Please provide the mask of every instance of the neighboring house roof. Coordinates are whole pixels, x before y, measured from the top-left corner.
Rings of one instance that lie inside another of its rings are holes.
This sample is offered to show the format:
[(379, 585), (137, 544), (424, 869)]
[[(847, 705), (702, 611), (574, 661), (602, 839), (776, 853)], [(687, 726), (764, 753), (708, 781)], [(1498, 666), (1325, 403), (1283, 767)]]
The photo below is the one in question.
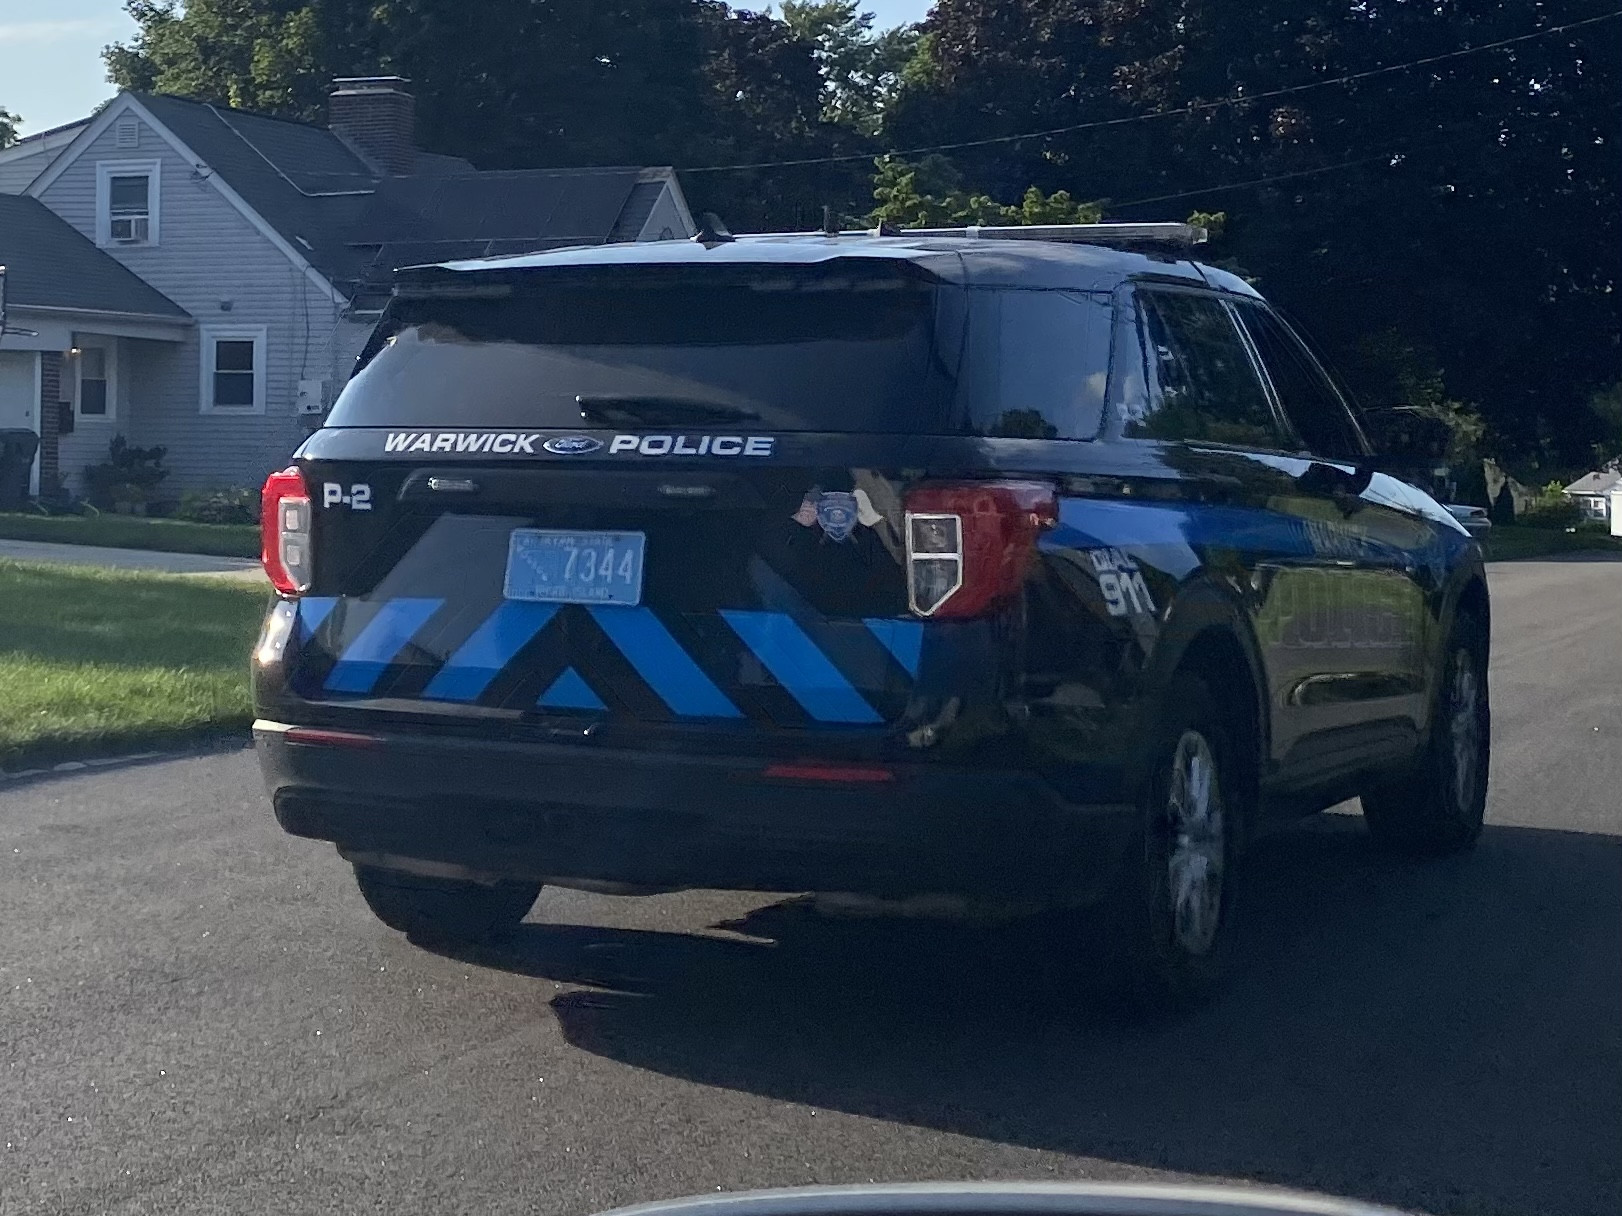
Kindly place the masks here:
[(77, 120), (38, 132), (16, 138), (4, 151), (8, 152), (18, 148), (29, 148), (33, 145), (49, 140), (53, 137), (74, 134), (89, 123), (92, 119), (86, 118)]
[[(645, 171), (634, 168), (591, 168), (587, 169), (504, 171), (437, 177), (418, 175), (382, 179), (352, 231), (351, 245), (367, 249), (373, 280), (388, 276), (397, 266), (600, 243), (613, 239), (635, 197), (643, 216), (629, 239), (634, 239), (652, 210), (663, 180), (644, 182)], [(643, 208), (638, 193), (651, 185), (654, 193)]]
[(1611, 470), (1602, 470), (1590, 473), (1565, 487), (1564, 493), (1568, 495), (1585, 496), (1605, 495), (1622, 485), (1622, 472)]
[(675, 184), (671, 169), (595, 168), (480, 172), (462, 158), (419, 152), (415, 174), (386, 177), (344, 138), (326, 128), (159, 94), (132, 94), (133, 98), (190, 150), (337, 289), (349, 295), (385, 285), (395, 268), (412, 263), (637, 239), (666, 183)]
[(173, 318), (189, 318), (187, 312), (118, 262), (37, 200), (30, 197), (0, 194), (0, 265), (5, 265), (7, 307), (69, 310)]
[(259, 216), (340, 291), (355, 281), (366, 260), (345, 240), (356, 219), (363, 213), (380, 175), (342, 139), (324, 128), (220, 107), (161, 94), (135, 94), (135, 100), (242, 198)]

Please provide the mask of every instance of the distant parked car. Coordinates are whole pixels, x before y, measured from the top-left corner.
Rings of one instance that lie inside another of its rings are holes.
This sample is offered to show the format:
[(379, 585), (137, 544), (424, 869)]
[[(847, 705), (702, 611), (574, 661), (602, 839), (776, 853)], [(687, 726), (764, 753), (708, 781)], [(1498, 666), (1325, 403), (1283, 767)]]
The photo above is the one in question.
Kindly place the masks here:
[(1472, 533), (1485, 532), (1491, 528), (1492, 524), (1488, 511), (1484, 508), (1458, 504), (1446, 504), (1445, 509), (1450, 513)]

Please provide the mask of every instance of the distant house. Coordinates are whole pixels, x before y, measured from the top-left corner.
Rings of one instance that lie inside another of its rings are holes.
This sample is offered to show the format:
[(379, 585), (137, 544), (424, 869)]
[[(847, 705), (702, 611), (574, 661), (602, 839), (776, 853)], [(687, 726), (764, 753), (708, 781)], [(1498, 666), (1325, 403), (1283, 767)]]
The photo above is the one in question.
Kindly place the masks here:
[(480, 172), (461, 159), (420, 152), (413, 141), (414, 102), (399, 77), (336, 80), (325, 128), (162, 95), (123, 92), (92, 119), (33, 136), (0, 154), (0, 265), (8, 266), (10, 320), (0, 344), (0, 426), (29, 426), (42, 436), (33, 484), (81, 486), (84, 466), (104, 459), (115, 432), (137, 445), (167, 447), (168, 492), (216, 485), (257, 485), (319, 423), (386, 301), (391, 272), (400, 265), (585, 244), (681, 238), (696, 231), (678, 182), (669, 168), (599, 168)]
[(1597, 520), (1609, 520), (1612, 492), (1622, 488), (1622, 471), (1612, 469), (1592, 472), (1565, 487), (1562, 494), (1580, 504), (1586, 517)]

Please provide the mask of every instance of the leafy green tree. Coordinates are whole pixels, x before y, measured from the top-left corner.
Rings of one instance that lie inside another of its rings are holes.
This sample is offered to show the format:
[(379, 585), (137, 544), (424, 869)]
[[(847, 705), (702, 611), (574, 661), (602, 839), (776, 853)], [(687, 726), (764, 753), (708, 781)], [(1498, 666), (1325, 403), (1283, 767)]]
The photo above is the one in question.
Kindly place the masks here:
[(22, 120), (20, 116), (0, 106), (0, 150), (8, 147), (18, 139), (18, 127)]
[(1003, 205), (987, 194), (970, 192), (962, 187), (960, 175), (949, 160), (936, 154), (914, 163), (891, 157), (878, 159), (873, 194), (877, 204), (867, 217), (874, 224), (885, 223), (904, 228), (967, 225), (1022, 225), (1096, 222), (1100, 214), (1099, 204), (1076, 201), (1063, 189), (1048, 196), (1035, 186), (1028, 187), (1017, 204)]
[(813, 48), (814, 59), (821, 74), (822, 116), (828, 121), (871, 135), (879, 132), (886, 108), (900, 87), (903, 70), (916, 53), (919, 33), (914, 25), (876, 31), (874, 14), (860, 11), (857, 0), (783, 0), (782, 21), (797, 39)]
[(1594, 393), (1589, 400), (1589, 407), (1596, 421), (1599, 434), (1594, 446), (1595, 462), (1602, 466), (1615, 466), (1622, 461), (1622, 380), (1618, 380)]
[[(992, 141), (951, 153), (965, 179), (997, 198), (1031, 185), (1106, 201), (1111, 218), (1148, 219), (1219, 206), (1229, 214), (1223, 247), (1347, 364), (1370, 329), (1392, 327), (1436, 355), (1449, 399), (1478, 403), (1496, 443), (1585, 459), (1599, 427), (1588, 397), (1613, 379), (1622, 356), (1622, 210), (1622, 164), (1615, 157), (1622, 69), (1622, 19), (1459, 55), (1455, 53), (1610, 11), (1604, 0), (1576, 0), (1554, 9), (1535, 0), (1486, 0), (1478, 4), (1347, 5), (1337, 0), (1255, 0), (1239, 22), (1220, 0), (937, 0), (884, 123), (884, 141), (893, 148)], [(1383, 70), (1426, 58), (1422, 67)]]

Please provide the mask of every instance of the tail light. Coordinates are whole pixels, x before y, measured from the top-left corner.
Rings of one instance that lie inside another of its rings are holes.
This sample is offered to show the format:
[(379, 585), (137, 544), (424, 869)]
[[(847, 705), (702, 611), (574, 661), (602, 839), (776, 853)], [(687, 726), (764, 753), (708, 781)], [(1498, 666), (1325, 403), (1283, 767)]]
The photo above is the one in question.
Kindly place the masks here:
[(1039, 534), (1057, 523), (1057, 499), (1054, 487), (1043, 483), (1000, 481), (923, 486), (910, 491), (906, 500), (906, 546), (910, 608), (916, 615), (945, 619), (974, 617), (1016, 596), (1030, 566)]
[(312, 514), (310, 497), (301, 472), (295, 466), (269, 475), (261, 495), (262, 565), (274, 588), (283, 595), (298, 595), (308, 590), (312, 581)]

